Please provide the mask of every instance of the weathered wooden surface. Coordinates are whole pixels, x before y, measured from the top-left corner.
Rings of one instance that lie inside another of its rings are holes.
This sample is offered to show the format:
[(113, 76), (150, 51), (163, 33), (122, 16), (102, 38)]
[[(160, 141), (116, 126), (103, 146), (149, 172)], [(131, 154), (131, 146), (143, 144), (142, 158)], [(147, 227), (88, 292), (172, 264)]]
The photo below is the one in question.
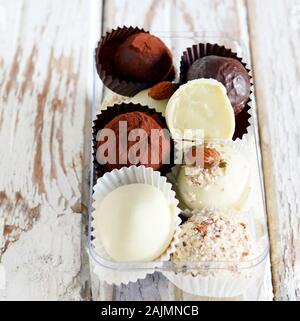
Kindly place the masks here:
[[(283, 1), (279, 0), (171, 0), (42, 0), (0, 0), (0, 148), (0, 264), (6, 268), (6, 289), (0, 291), (0, 300), (11, 299), (90, 299), (91, 291), (95, 300), (199, 300), (210, 299), (192, 296), (182, 292), (157, 273), (140, 282), (121, 287), (114, 287), (101, 283), (91, 274), (91, 281), (85, 249), (85, 212), (87, 197), (87, 174), (89, 163), (88, 151), (90, 116), (92, 49), (103, 25), (104, 30), (121, 25), (137, 25), (153, 31), (199, 31), (204, 36), (228, 37), (242, 40), (251, 53), (256, 89), (271, 243), (273, 282), (276, 299), (300, 300), (300, 234), (298, 192), (300, 188), (299, 136), (297, 127), (300, 117), (297, 103), (300, 97), (300, 75), (298, 59), (300, 52), (300, 5), (298, 0)], [(264, 287), (257, 299), (264, 300), (272, 298), (270, 276), (267, 272)], [(178, 42), (170, 40), (170, 46), (177, 47)], [(104, 3), (104, 12), (100, 11)]]
[(0, 250), (1, 263), (6, 269), (6, 289), (0, 292), (0, 299), (51, 299), (89, 299), (88, 273), (85, 246), (82, 242), (82, 214), (84, 209), (82, 205), (83, 169), (87, 161), (84, 151), (85, 137), (85, 128), (90, 123), (89, 100), (87, 93), (88, 57), (90, 50), (88, 42), (90, 11), (90, 1), (17, 0), (9, 1), (1, 0), (0, 5), (1, 22), (0, 43), (0, 143), (1, 147), (0, 164), (0, 215), (2, 223)]
[(254, 69), (260, 129), (268, 213), (271, 242), (272, 266), (275, 300), (300, 300), (300, 211), (299, 202), (300, 180), (300, 138), (299, 134), (300, 114), (299, 104), (300, 96), (300, 71), (299, 67), (300, 49), (300, 2), (296, 0), (283, 1), (277, 0), (255, 1), (249, 0), (248, 4), (252, 54)]

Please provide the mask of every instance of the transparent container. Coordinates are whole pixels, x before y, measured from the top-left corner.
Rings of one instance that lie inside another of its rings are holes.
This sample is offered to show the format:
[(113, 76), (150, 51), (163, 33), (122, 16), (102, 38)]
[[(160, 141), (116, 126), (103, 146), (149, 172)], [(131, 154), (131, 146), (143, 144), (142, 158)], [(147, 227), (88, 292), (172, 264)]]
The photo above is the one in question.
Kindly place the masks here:
[[(158, 264), (151, 262), (116, 262), (97, 253), (94, 243), (93, 218), (93, 188), (96, 182), (92, 163), (91, 166), (89, 217), (89, 237), (88, 248), (94, 270), (100, 279), (112, 284), (124, 284), (144, 278), (147, 274), (159, 271), (165, 275), (169, 280), (182, 290), (196, 295), (218, 297), (230, 297), (242, 294), (253, 285), (257, 289), (261, 286), (268, 261), (269, 245), (263, 186), (263, 180), (261, 166), (261, 159), (258, 138), (255, 99), (253, 93), (251, 97), (250, 124), (247, 134), (243, 136), (243, 140), (237, 139), (235, 144), (243, 147), (243, 152), (251, 165), (252, 177), (252, 194), (251, 203), (244, 214), (250, 219), (251, 233), (255, 239), (256, 255), (253, 259), (237, 262), (233, 261), (187, 262), (174, 263), (170, 261), (165, 261)], [(151, 31), (151, 33), (161, 38), (172, 51), (178, 78), (180, 58), (183, 52), (194, 44), (203, 43), (216, 43), (230, 49), (241, 57), (250, 70), (247, 48), (240, 40), (216, 37), (205, 33), (164, 33)], [(103, 100), (107, 93), (94, 67), (93, 102), (93, 120), (100, 111)], [(193, 275), (188, 272), (193, 270)]]

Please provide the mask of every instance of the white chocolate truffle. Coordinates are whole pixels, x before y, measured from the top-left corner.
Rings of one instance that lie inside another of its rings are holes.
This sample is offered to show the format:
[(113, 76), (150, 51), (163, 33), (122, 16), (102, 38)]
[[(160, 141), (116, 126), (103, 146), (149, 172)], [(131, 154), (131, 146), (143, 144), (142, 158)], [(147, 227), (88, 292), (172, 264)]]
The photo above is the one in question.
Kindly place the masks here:
[(223, 261), (236, 261), (236, 262), (248, 260), (253, 257), (254, 253), (253, 241), (251, 236), (249, 227), (246, 219), (235, 216), (230, 216), (226, 213), (219, 211), (206, 210), (191, 216), (181, 227), (181, 231), (176, 251), (172, 256), (172, 261), (202, 262)]
[(149, 89), (145, 89), (136, 94), (135, 96), (131, 97), (122, 96), (117, 94), (109, 90), (107, 92), (103, 101), (101, 109), (106, 109), (108, 105), (109, 106), (113, 106), (115, 104), (125, 103), (129, 103), (140, 104), (147, 107), (155, 109), (157, 112), (161, 112), (164, 117), (166, 109), (166, 108), (168, 101), (168, 99), (160, 100), (156, 100), (152, 98), (148, 95)]
[(125, 101), (131, 102), (136, 104), (140, 104), (146, 106), (147, 106), (150, 108), (154, 108), (157, 112), (161, 112), (164, 117), (166, 109), (166, 108), (168, 101), (168, 99), (160, 100), (156, 100), (152, 98), (148, 95), (149, 89), (144, 89), (146, 90), (143, 90), (134, 96), (130, 98), (129, 98)]
[(211, 79), (197, 79), (188, 82), (180, 87), (171, 97), (166, 108), (166, 119), (170, 132), (174, 138), (192, 138), (185, 135), (184, 130), (202, 130), (204, 137), (200, 137), (195, 133), (192, 137), (211, 139), (232, 139), (235, 128), (235, 121), (233, 109), (227, 95), (225, 87), (218, 81)]
[(246, 202), (250, 194), (251, 188), (251, 175), (250, 166), (247, 160), (239, 151), (232, 147), (224, 145), (217, 145), (213, 147), (219, 152), (221, 160), (219, 164), (213, 168), (205, 169), (201, 167), (191, 166), (182, 166), (179, 171), (177, 178), (177, 190), (180, 200), (191, 210), (204, 208), (208, 207), (232, 209), (238, 211), (242, 209)]
[(104, 110), (108, 108), (106, 107), (112, 106), (116, 104), (120, 104), (127, 101), (125, 100), (130, 97), (128, 97), (117, 94), (112, 91), (108, 89), (107, 89), (105, 93), (105, 95), (102, 102), (100, 110)]
[(172, 240), (175, 229), (175, 210), (174, 206), (164, 195), (159, 189), (150, 185), (142, 184), (131, 184), (119, 187), (107, 195), (96, 210), (95, 223), (95, 229), (96, 237), (100, 238), (107, 253), (113, 260), (120, 261), (151, 261), (157, 259), (166, 251)]

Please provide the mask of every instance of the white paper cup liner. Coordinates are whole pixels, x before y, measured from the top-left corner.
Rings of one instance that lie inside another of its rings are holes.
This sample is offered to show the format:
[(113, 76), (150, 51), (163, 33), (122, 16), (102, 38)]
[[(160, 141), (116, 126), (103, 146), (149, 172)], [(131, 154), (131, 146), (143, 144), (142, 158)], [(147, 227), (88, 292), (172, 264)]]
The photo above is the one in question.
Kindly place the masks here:
[[(211, 268), (197, 268), (197, 263), (194, 261), (195, 266), (186, 271), (175, 271), (176, 267), (175, 266), (173, 271), (164, 271), (163, 273), (171, 282), (184, 291), (195, 295), (217, 297), (230, 297), (240, 295), (255, 282), (258, 268), (253, 261), (257, 256), (258, 252), (255, 232), (252, 227), (253, 218), (251, 217), (251, 213), (244, 212), (246, 213), (240, 213), (236, 218), (248, 225), (248, 230), (251, 237), (252, 249), (249, 266), (253, 265), (253, 268), (241, 268), (238, 262), (226, 263), (223, 267), (216, 262), (215, 267), (211, 266)], [(202, 213), (220, 211), (217, 209), (208, 208), (201, 210), (195, 210), (189, 213), (191, 215), (201, 215)], [(228, 217), (231, 216), (230, 212), (225, 212), (221, 214)], [(209, 266), (210, 262), (207, 262), (207, 266)], [(202, 264), (206, 262), (198, 262)], [(190, 265), (186, 263), (188, 267)]]
[(110, 269), (105, 267), (98, 264), (94, 261), (92, 261), (92, 269), (94, 273), (100, 279), (98, 280), (104, 281), (108, 284), (111, 285), (115, 285), (119, 286), (123, 284), (126, 285), (131, 282), (134, 283), (138, 281), (139, 280), (146, 278), (146, 277), (148, 273), (150, 274), (154, 272), (150, 269), (149, 270), (149, 271), (144, 270), (139, 272), (138, 271), (132, 272), (123, 271)]
[[(151, 168), (147, 168), (143, 166), (132, 166), (127, 168), (125, 167), (118, 170), (114, 170), (101, 176), (94, 187), (93, 202), (93, 209), (98, 208), (103, 199), (111, 192), (117, 188), (124, 185), (139, 183), (151, 185), (159, 189), (165, 196), (169, 200), (174, 204), (175, 212), (175, 230), (173, 238), (168, 248), (157, 260), (147, 263), (147, 268), (138, 270), (132, 270), (136, 263), (126, 262), (126, 270), (120, 269), (112, 269), (101, 266), (95, 262), (95, 266), (94, 270), (100, 279), (112, 284), (126, 284), (130, 282), (134, 282), (140, 279), (145, 278), (148, 273), (153, 273), (156, 267), (158, 267), (162, 265), (164, 261), (169, 261), (171, 254), (175, 252), (177, 244), (179, 240), (180, 229), (179, 226), (181, 222), (179, 215), (181, 211), (178, 207), (178, 201), (175, 197), (175, 193), (172, 189), (171, 184), (167, 182), (166, 178), (159, 173)], [(106, 252), (99, 237), (96, 237), (96, 223), (95, 210), (92, 211), (92, 226), (93, 230), (92, 235), (94, 238), (92, 242), (95, 251), (98, 256), (113, 263), (116, 267), (119, 262), (112, 262), (112, 260)]]
[[(202, 276), (183, 275), (182, 273), (168, 272), (164, 271), (163, 274), (167, 277), (169, 281), (182, 290), (193, 295), (213, 297), (230, 297), (237, 296), (242, 294), (254, 283), (256, 279), (254, 276), (241, 274), (239, 275), (229, 271), (220, 271), (219, 274)], [(226, 274), (223, 277), (222, 274)]]
[(239, 271), (234, 271), (223, 269), (216, 269), (199, 271), (198, 275), (194, 276), (190, 274), (176, 273), (173, 271), (163, 271), (163, 273), (167, 278), (171, 282), (180, 289), (190, 294), (200, 296), (220, 298), (227, 298), (239, 296), (256, 287), (263, 281), (267, 266), (268, 256), (264, 256), (266, 257), (256, 265), (252, 267), (246, 268)]

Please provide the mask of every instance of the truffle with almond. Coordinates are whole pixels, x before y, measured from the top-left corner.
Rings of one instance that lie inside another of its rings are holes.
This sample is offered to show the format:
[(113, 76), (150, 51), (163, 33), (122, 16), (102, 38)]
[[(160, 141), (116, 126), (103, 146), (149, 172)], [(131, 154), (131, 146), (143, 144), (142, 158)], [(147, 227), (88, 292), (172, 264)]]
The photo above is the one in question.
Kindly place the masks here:
[[(251, 175), (250, 166), (247, 160), (242, 153), (232, 146), (224, 144), (215, 144), (212, 146), (201, 146), (197, 147), (198, 151), (196, 158), (192, 163), (188, 160), (188, 164), (182, 165), (176, 178), (177, 194), (182, 203), (185, 208), (192, 210), (207, 208), (221, 208), (233, 210), (237, 212), (243, 209), (249, 198), (251, 189)], [(192, 152), (188, 152), (187, 155), (193, 154), (193, 149)]]
[(188, 150), (186, 154), (185, 153), (185, 158), (184, 160), (186, 165), (203, 167), (201, 168), (205, 169), (210, 169), (214, 168), (219, 165), (221, 157), (219, 152), (216, 149), (212, 148), (205, 147), (202, 145), (197, 145), (199, 146), (194, 146)]

